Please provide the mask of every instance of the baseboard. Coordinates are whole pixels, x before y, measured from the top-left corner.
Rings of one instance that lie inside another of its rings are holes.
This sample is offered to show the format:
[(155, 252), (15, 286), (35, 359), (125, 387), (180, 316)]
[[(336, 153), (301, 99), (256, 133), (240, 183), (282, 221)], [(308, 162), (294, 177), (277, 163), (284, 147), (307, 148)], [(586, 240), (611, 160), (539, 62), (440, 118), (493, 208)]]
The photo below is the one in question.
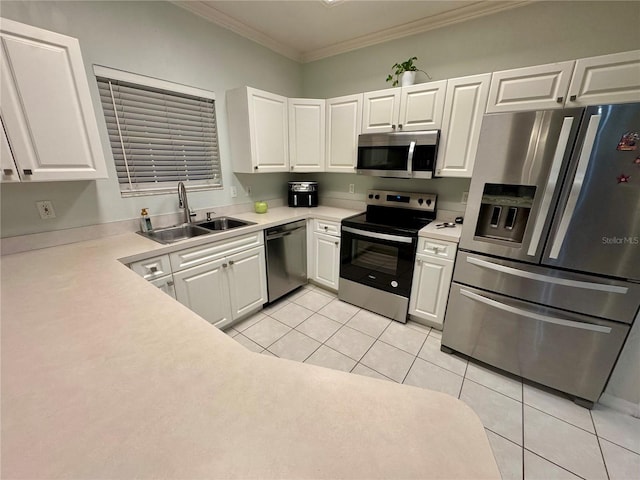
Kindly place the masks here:
[(640, 404), (636, 404), (620, 398), (611, 395), (607, 393), (603, 393), (598, 402), (603, 405), (607, 406), (613, 409), (632, 416), (640, 419)]

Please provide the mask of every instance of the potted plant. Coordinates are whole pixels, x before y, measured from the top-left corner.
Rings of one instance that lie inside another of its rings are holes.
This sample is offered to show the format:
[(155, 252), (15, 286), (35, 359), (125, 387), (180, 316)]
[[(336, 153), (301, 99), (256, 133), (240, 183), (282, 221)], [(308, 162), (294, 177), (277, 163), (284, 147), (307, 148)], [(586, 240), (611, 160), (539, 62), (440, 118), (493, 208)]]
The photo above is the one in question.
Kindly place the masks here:
[(432, 78), (424, 71), (417, 68), (413, 62), (418, 58), (414, 56), (403, 62), (399, 63), (395, 63), (392, 67), (394, 70), (393, 74), (389, 74), (386, 80), (388, 82), (392, 82), (392, 86), (396, 87), (400, 81), (401, 86), (406, 86), (413, 85), (417, 71), (423, 72), (430, 79)]

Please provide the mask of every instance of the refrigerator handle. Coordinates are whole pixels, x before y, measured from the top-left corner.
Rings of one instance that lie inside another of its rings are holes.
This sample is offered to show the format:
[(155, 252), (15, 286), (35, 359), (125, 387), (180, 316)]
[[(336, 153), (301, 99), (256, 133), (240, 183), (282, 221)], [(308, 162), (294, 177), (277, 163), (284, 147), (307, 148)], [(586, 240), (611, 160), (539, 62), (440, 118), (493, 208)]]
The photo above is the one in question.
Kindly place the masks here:
[(535, 256), (538, 248), (546, 218), (547, 218), (554, 192), (558, 183), (561, 168), (566, 149), (569, 142), (569, 138), (575, 117), (565, 117), (561, 128), (548, 179), (538, 213), (535, 221), (532, 235), (527, 253), (530, 256)]
[(517, 315), (539, 321), (563, 326), (573, 328), (607, 334), (611, 332), (611, 328), (595, 324), (586, 323), (563, 319), (533, 312), (499, 302), (490, 298), (477, 294), (467, 290), (461, 289), (460, 294), (478, 302), (483, 303), (494, 308), (508, 312)]
[(593, 148), (601, 118), (601, 115), (594, 115), (590, 117), (578, 163), (574, 179), (567, 202), (564, 209), (559, 226), (556, 232), (555, 236), (549, 256), (552, 259), (557, 259), (564, 240), (572, 217), (580, 195), (584, 180), (590, 161)]

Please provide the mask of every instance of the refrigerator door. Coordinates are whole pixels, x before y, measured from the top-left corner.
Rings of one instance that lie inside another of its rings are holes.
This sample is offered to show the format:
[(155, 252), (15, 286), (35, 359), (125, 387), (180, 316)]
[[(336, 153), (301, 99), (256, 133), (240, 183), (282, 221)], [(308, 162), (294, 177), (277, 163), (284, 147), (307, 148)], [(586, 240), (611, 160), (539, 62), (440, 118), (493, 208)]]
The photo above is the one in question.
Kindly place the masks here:
[(569, 162), (582, 115), (584, 109), (567, 109), (485, 115), (483, 121), (460, 245), (462, 249), (534, 263), (540, 262), (552, 215), (559, 196), (560, 187)]
[(542, 262), (546, 265), (619, 278), (640, 281), (640, 180), (640, 103), (589, 107), (586, 111), (574, 152)]
[(476, 359), (530, 380), (595, 403), (602, 392), (622, 347), (630, 326), (555, 309), (468, 287), (454, 282), (451, 287), (449, 304), (445, 317), (442, 345)]

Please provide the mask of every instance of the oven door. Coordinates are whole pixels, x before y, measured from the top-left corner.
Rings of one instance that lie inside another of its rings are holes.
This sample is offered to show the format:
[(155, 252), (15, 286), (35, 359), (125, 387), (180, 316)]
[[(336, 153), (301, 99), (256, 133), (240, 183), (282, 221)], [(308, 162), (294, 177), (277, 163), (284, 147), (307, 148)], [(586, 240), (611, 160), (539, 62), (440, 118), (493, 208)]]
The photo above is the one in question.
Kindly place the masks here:
[(343, 225), (341, 231), (341, 250), (340, 277), (357, 283), (375, 288), (408, 298), (410, 294), (416, 248), (417, 242), (415, 237), (370, 231)]

